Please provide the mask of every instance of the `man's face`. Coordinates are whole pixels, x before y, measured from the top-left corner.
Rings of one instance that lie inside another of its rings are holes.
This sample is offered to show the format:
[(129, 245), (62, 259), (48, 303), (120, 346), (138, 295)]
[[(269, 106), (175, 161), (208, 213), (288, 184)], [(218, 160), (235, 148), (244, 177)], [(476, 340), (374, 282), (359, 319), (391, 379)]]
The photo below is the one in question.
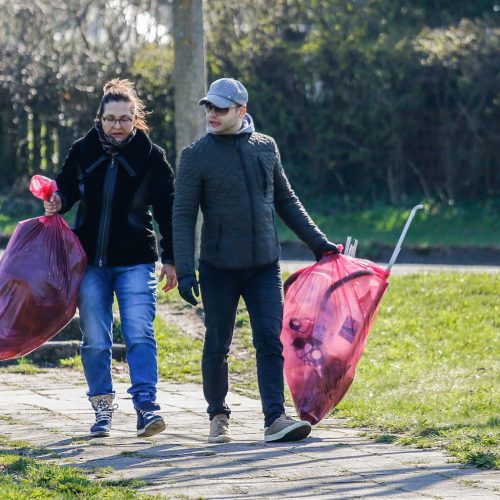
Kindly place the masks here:
[(246, 106), (242, 106), (234, 105), (228, 108), (219, 108), (209, 103), (208, 102), (205, 106), (207, 121), (207, 132), (215, 134), (233, 134), (239, 131), (241, 128), (243, 120), (246, 110)]

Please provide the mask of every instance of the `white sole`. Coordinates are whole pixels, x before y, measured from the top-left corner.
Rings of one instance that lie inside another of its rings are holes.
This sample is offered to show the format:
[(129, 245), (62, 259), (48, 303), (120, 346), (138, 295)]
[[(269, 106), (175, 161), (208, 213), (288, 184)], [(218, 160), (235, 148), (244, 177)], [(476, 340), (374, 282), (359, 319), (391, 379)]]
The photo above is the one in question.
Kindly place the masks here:
[(166, 429), (166, 425), (164, 421), (165, 420), (158, 420), (154, 422), (153, 422), (147, 426), (143, 429), (137, 431), (137, 436), (140, 437), (149, 437), (157, 434), (165, 430)]
[(208, 442), (211, 443), (226, 443), (231, 442), (231, 437), (229, 436), (219, 436), (215, 437), (208, 437)]
[(307, 437), (310, 433), (312, 429), (310, 424), (301, 421), (296, 423), (289, 426), (277, 433), (270, 435), (265, 435), (264, 439), (266, 443), (267, 442), (271, 442), (283, 440), (284, 441), (298, 441), (303, 439)]

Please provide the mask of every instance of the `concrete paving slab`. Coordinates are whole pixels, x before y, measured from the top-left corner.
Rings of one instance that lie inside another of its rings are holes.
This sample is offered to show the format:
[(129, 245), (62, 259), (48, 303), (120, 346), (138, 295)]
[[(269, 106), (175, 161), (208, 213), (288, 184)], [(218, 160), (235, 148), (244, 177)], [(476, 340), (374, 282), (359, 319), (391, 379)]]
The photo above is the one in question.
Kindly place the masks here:
[(316, 499), (374, 498), (393, 499), (433, 498), (438, 499), (500, 498), (500, 477), (496, 472), (465, 467), (453, 463), (439, 450), (418, 450), (407, 447), (376, 443), (366, 438), (360, 430), (347, 428), (341, 419), (326, 419), (314, 428), (311, 437), (299, 443), (264, 443), (260, 402), (232, 393), (229, 400), (235, 410), (230, 421), (234, 441), (220, 446), (207, 443), (208, 422), (201, 387), (195, 384), (175, 384), (163, 381), (158, 386), (158, 400), (167, 423), (166, 431), (151, 438), (138, 438), (135, 433), (135, 414), (130, 396), (126, 392), (128, 384), (119, 381), (116, 385), (118, 409), (115, 413), (112, 436), (108, 438), (89, 439), (88, 430), (93, 420), (93, 413), (85, 396), (85, 384), (81, 373), (65, 369), (50, 369), (34, 375), (22, 375), (0, 370), (0, 433), (14, 440), (28, 441), (31, 447), (39, 448), (39, 457), (63, 465), (72, 465), (84, 468), (97, 478), (97, 469), (112, 468), (111, 479), (140, 479), (146, 482), (141, 491), (160, 495), (166, 498), (209, 499), (263, 499), (267, 498)]

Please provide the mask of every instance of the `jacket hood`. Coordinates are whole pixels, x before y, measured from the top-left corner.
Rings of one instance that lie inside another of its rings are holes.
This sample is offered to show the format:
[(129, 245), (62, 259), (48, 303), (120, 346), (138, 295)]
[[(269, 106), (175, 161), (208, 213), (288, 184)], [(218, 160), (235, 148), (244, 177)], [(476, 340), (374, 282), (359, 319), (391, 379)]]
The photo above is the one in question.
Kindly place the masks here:
[(237, 135), (255, 132), (255, 128), (254, 124), (253, 119), (250, 114), (246, 113), (244, 117), (241, 129), (234, 135)]

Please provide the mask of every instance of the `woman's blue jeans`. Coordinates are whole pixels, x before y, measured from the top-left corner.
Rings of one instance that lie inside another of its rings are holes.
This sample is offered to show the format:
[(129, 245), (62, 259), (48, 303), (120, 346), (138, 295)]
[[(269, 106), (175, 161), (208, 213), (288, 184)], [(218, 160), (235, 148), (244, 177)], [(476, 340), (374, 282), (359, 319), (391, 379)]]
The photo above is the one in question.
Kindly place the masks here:
[(89, 388), (87, 393), (88, 397), (113, 393), (111, 367), (113, 335), (113, 301), (115, 292), (120, 313), (122, 335), (127, 347), (127, 360), (130, 372), (131, 386), (128, 392), (133, 396), (148, 394), (154, 402), (158, 377), (157, 358), (157, 347), (154, 335), (153, 322), (156, 310), (156, 291), (157, 281), (154, 264), (140, 264), (131, 266), (107, 266), (101, 268), (95, 265), (88, 265), (80, 286), (78, 303), (80, 318), (80, 326), (83, 336), (81, 355), (84, 372)]

